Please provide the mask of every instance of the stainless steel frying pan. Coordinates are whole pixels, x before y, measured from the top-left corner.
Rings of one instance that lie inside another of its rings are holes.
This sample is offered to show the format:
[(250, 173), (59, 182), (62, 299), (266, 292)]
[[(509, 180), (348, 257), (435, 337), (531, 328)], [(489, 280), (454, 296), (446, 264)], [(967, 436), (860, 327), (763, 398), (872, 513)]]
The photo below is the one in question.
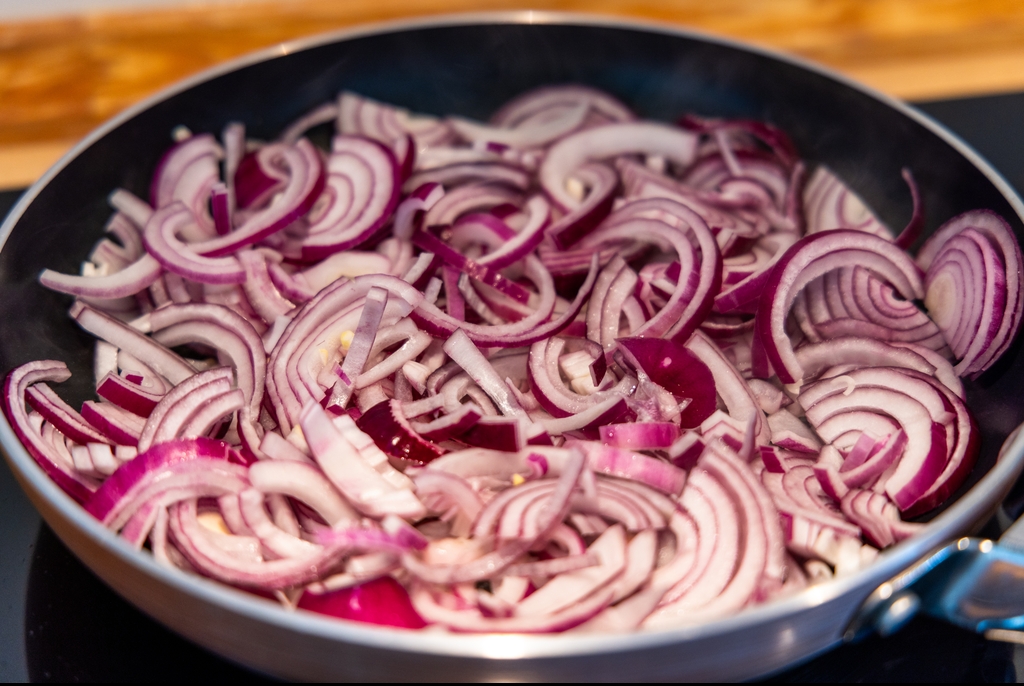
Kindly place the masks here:
[[(251, 136), (272, 138), (291, 120), (345, 88), (418, 111), (484, 117), (512, 96), (542, 83), (587, 83), (615, 94), (643, 116), (670, 121), (682, 113), (766, 119), (788, 131), (807, 160), (834, 168), (892, 227), (904, 225), (912, 208), (899, 169), (909, 165), (922, 188), (930, 230), (957, 213), (977, 207), (996, 209), (1024, 238), (1024, 204), (990, 166), (955, 136), (914, 109), (813, 65), (765, 51), (672, 28), (574, 16), (525, 12), (455, 17), (366, 28), (287, 44), (215, 69), (165, 91), (107, 123), (84, 140), (26, 193), (0, 230), (0, 370), (41, 357), (67, 360), (75, 375), (62, 390), (69, 401), (80, 402), (91, 395), (91, 342), (66, 316), (67, 300), (36, 285), (35, 277), (44, 266), (71, 272), (99, 235), (109, 212), (105, 196), (119, 185), (142, 195), (173, 128), (182, 123), (194, 131), (218, 131), (230, 120), (244, 120)], [(919, 535), (887, 551), (868, 569), (714, 623), (668, 631), (608, 636), (464, 636), (383, 629), (294, 613), (240, 591), (161, 567), (92, 520), (39, 470), (2, 419), (0, 439), (16, 477), (52, 529), (93, 570), (124, 597), (167, 626), (226, 657), (282, 677), (301, 679), (364, 679), (727, 680), (747, 678), (778, 670), (869, 630), (891, 631), (920, 608), (981, 631), (1024, 628), (1024, 536), (1013, 530), (999, 543), (962, 538), (994, 511), (1024, 467), (1024, 435), (1011, 433), (1024, 418), (1019, 396), (1024, 370), (1019, 341), (996, 368), (968, 387), (968, 400), (984, 435), (981, 459), (970, 480)]]

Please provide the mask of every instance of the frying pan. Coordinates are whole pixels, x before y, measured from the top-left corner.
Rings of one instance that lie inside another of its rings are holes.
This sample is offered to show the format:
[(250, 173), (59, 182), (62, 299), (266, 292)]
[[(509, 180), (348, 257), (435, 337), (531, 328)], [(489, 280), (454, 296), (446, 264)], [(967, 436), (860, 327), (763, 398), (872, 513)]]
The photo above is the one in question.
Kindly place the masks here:
[[(787, 131), (810, 164), (827, 163), (891, 226), (903, 226), (912, 210), (899, 170), (909, 166), (920, 184), (930, 232), (945, 219), (972, 208), (990, 208), (1006, 217), (1019, 239), (1024, 235), (1024, 205), (998, 173), (954, 135), (916, 110), (811, 64), (755, 48), (663, 26), (548, 13), (524, 12), (451, 17), (365, 28), (287, 44), (217, 68), (177, 85), (124, 113), (88, 136), (26, 193), (0, 229), (0, 371), (41, 357), (66, 360), (75, 375), (59, 389), (72, 405), (91, 397), (91, 340), (67, 318), (68, 299), (39, 287), (34, 279), (44, 266), (71, 273), (102, 231), (110, 210), (105, 197), (118, 186), (142, 196), (174, 126), (217, 132), (230, 120), (245, 121), (249, 136), (270, 139), (297, 116), (346, 89), (416, 111), (484, 119), (510, 97), (542, 84), (576, 82), (602, 88), (623, 100), (642, 117), (671, 121), (682, 113), (767, 120)], [(1006, 606), (1015, 586), (1005, 580), (1024, 577), (1014, 531), (1000, 544), (961, 537), (992, 514), (1024, 466), (1024, 436), (1013, 431), (1024, 418), (1024, 406), (1018, 400), (1024, 369), (1018, 341), (996, 367), (966, 389), (983, 438), (980, 460), (969, 481), (918, 535), (889, 550), (862, 571), (710, 624), (626, 635), (468, 636), (393, 630), (290, 612), (271, 602), (155, 563), (94, 521), (44, 475), (0, 418), (0, 439), (13, 472), (48, 524), (78, 557), (116, 591), (166, 626), (230, 659), (285, 678), (327, 680), (737, 680), (774, 672), (869, 630), (891, 631), (919, 607), (979, 630), (1013, 630), (1023, 609)]]

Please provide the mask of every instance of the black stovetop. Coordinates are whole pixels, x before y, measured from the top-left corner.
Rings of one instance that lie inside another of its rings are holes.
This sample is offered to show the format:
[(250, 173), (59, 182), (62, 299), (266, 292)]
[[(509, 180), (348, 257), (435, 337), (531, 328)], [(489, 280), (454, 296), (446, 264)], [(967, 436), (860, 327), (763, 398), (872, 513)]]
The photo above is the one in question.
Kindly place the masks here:
[[(78, 561), (40, 520), (5, 464), (0, 467), (0, 681), (251, 681), (265, 678), (220, 658), (159, 626), (111, 591)], [(858, 644), (845, 645), (775, 677), (774, 681), (896, 681), (1008, 682), (1024, 676), (1024, 649), (986, 640), (974, 634), (927, 618), (916, 618), (898, 634), (884, 639), (873, 636)], [(1024, 93), (918, 104), (920, 108), (951, 127), (992, 163), (1020, 193), (1024, 187)], [(20, 193), (0, 191), (0, 218), (6, 214)], [(1024, 483), (1018, 484), (1007, 510), (1011, 516), (1019, 515)], [(990, 534), (999, 532), (993, 523)]]

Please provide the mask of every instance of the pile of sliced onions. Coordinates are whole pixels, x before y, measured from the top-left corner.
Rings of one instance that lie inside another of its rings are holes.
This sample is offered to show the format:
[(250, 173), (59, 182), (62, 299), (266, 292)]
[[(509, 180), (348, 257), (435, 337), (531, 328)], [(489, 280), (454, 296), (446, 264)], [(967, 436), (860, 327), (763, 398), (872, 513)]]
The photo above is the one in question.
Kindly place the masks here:
[[(7, 375), (3, 408), (28, 451), (64, 490), (104, 524), (163, 563), (278, 599), (290, 607), (407, 629), (435, 625), (461, 632), (617, 631), (704, 622), (856, 569), (921, 526), (904, 519), (938, 506), (960, 486), (977, 456), (979, 438), (958, 377), (980, 375), (1011, 344), (1022, 312), (1021, 251), (1004, 219), (983, 209), (950, 219), (914, 257), (905, 251), (924, 226), (917, 188), (906, 171), (915, 213), (896, 237), (824, 166), (809, 176), (786, 135), (765, 123), (684, 118), (676, 125), (642, 121), (610, 95), (582, 86), (553, 86), (526, 93), (503, 107), (489, 123), (423, 116), (348, 93), (308, 114), (270, 144), (247, 140), (242, 123), (227, 126), (221, 138), (184, 131), (156, 168), (148, 200), (118, 189), (109, 198), (116, 211), (79, 276), (43, 271), (41, 284), (76, 297), (70, 315), (96, 338), (96, 400), (72, 409), (48, 385), (71, 375), (62, 361), (30, 361)], [(304, 136), (312, 127), (334, 127), (331, 150), (319, 150)]]

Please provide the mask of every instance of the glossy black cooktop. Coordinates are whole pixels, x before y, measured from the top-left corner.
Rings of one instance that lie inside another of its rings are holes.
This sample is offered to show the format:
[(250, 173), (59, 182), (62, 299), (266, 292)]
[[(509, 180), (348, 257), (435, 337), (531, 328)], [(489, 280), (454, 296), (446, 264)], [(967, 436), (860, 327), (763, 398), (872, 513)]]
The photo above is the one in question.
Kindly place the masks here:
[[(74, 558), (35, 513), (4, 462), (0, 469), (0, 681), (251, 681), (265, 678), (224, 660), (164, 629), (117, 596)], [(872, 637), (856, 645), (846, 645), (775, 677), (772, 681), (887, 681), (1011, 682), (1024, 677), (1024, 648), (988, 641), (971, 633), (925, 618), (917, 618), (899, 633), (885, 639)], [(1024, 93), (918, 104), (920, 108), (949, 126), (977, 149), (1023, 194), (1024, 182)], [(1016, 518), (1024, 507), (1024, 483), (1019, 483), (1004, 507), (1008, 518)], [(0, 191), (0, 217), (6, 214), (20, 193)], [(993, 521), (985, 534), (998, 535), (998, 524)]]

